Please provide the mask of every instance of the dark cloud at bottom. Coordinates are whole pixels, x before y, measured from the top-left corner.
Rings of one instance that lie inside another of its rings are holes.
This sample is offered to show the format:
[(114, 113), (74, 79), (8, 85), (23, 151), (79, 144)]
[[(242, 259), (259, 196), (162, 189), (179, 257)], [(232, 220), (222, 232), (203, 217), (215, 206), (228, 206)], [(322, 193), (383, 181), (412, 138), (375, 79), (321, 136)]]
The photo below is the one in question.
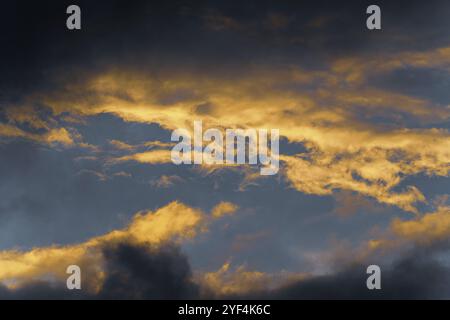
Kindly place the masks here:
[(366, 281), (369, 275), (365, 273), (367, 266), (360, 265), (352, 267), (342, 272), (330, 275), (315, 278), (297, 283), (267, 295), (262, 295), (261, 298), (266, 299), (307, 299), (350, 300), (360, 299), (364, 300), (381, 299), (386, 299), (390, 300), (394, 299), (444, 299), (449, 297), (446, 294), (445, 285), (449, 283), (450, 270), (436, 261), (428, 261), (424, 259), (415, 257), (409, 257), (400, 261), (393, 266), (387, 269), (381, 268), (381, 290), (369, 290), (366, 286)]
[(99, 296), (106, 299), (186, 299), (198, 297), (199, 293), (198, 287), (190, 281), (191, 271), (190, 266), (186, 257), (182, 255), (177, 247), (171, 246), (164, 247), (155, 252), (129, 245), (122, 245), (112, 248), (107, 248), (104, 253), (107, 263), (107, 275)]
[[(435, 257), (436, 249), (417, 249), (386, 266), (381, 265), (381, 290), (368, 290), (366, 286), (367, 275), (365, 272), (367, 265), (353, 265), (341, 271), (331, 274), (300, 281), (276, 290), (233, 296), (218, 296), (192, 282), (191, 268), (187, 258), (176, 245), (168, 245), (158, 249), (153, 249), (127, 244), (120, 244), (104, 248), (103, 252), (105, 260), (105, 280), (102, 287), (97, 294), (89, 294), (76, 290), (71, 291), (61, 286), (53, 286), (46, 282), (34, 282), (15, 290), (9, 290), (5, 286), (0, 287), (0, 299), (156, 299), (169, 299), (173, 300), (186, 299), (286, 299), (290, 300), (301, 299), (440, 299), (449, 298), (450, 292), (447, 288), (450, 283), (450, 269), (442, 260)], [(441, 247), (438, 253), (442, 253)]]

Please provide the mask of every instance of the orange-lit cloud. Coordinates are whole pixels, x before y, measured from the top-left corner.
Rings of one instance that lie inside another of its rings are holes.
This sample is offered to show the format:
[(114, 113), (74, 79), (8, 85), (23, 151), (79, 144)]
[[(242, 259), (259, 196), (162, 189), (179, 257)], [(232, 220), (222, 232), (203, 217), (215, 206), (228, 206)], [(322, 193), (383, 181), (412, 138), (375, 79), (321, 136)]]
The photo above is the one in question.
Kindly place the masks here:
[(254, 292), (265, 292), (282, 287), (286, 285), (306, 279), (309, 275), (306, 273), (293, 273), (289, 272), (269, 273), (252, 270), (250, 270), (245, 266), (239, 266), (236, 268), (232, 268), (230, 263), (228, 262), (221, 266), (221, 268), (216, 271), (203, 273), (198, 275), (196, 280), (202, 285), (203, 290), (211, 292), (218, 296), (229, 296), (250, 294)]
[(216, 218), (219, 218), (225, 215), (230, 215), (235, 213), (238, 208), (239, 207), (234, 204), (229, 202), (222, 202), (212, 209), (212, 216)]
[(391, 232), (398, 238), (421, 243), (431, 243), (436, 241), (448, 239), (450, 236), (450, 207), (446, 206), (441, 206), (434, 212), (423, 215), (415, 219), (405, 221), (395, 218), (392, 222), (390, 228)]
[(394, 218), (386, 230), (377, 232), (378, 235), (363, 243), (356, 249), (347, 248), (341, 254), (335, 250), (335, 256), (341, 256), (341, 259), (351, 261), (363, 261), (377, 256), (379, 257), (400, 252), (411, 247), (419, 246), (426, 247), (450, 239), (450, 207), (444, 205), (437, 207), (435, 211), (418, 215), (411, 219), (405, 220), (398, 218)]
[(171, 157), (171, 150), (152, 150), (148, 151), (125, 156), (118, 158), (112, 160), (112, 162), (117, 162), (134, 161), (142, 163), (153, 164), (163, 164), (172, 162)]
[(22, 138), (34, 141), (39, 143), (50, 144), (56, 144), (64, 146), (74, 146), (75, 144), (74, 138), (72, 134), (68, 132), (65, 128), (57, 128), (51, 129), (45, 133), (41, 134), (31, 133), (23, 130), (15, 126), (6, 124), (0, 124), (0, 137), (15, 138)]

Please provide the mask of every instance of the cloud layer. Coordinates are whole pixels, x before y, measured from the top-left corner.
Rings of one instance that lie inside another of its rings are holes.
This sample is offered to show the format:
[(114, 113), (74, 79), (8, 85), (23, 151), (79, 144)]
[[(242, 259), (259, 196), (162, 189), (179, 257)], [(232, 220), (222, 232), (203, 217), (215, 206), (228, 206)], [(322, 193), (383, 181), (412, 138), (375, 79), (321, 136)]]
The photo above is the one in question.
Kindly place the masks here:
[[(450, 134), (450, 82), (449, 3), (445, 1), (381, 1), (383, 32), (368, 32), (364, 23), (367, 1), (308, 1), (296, 2), (280, 1), (236, 3), (232, 1), (155, 3), (118, 1), (78, 1), (83, 13), (82, 31), (72, 33), (63, 28), (67, 3), (10, 1), (1, 8), (7, 13), (0, 23), (2, 41), (0, 92), (0, 298), (162, 299), (167, 298), (447, 298), (448, 273)], [(280, 172), (274, 177), (261, 177), (256, 166), (174, 166), (170, 158), (172, 129), (192, 129), (194, 121), (202, 120), (204, 128), (280, 129)], [(65, 287), (67, 265), (79, 264), (83, 271), (83, 291), (70, 293)], [(370, 263), (382, 266), (382, 292), (372, 292), (365, 289), (366, 268)]]

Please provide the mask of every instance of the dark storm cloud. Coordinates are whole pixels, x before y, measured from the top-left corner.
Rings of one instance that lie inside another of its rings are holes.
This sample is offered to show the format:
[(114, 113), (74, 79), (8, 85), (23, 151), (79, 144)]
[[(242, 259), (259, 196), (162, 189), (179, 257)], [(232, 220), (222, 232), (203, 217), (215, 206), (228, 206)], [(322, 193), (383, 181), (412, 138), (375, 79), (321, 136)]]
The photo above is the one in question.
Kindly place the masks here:
[[(94, 295), (81, 290), (69, 290), (62, 286), (42, 281), (30, 283), (16, 290), (10, 290), (4, 286), (0, 286), (0, 299), (194, 299), (199, 297), (199, 287), (191, 281), (191, 270), (187, 259), (176, 246), (169, 245), (156, 249), (133, 245), (124, 243), (104, 248), (105, 268), (105, 278), (101, 290)], [(84, 282), (90, 279), (83, 279)]]
[(363, 264), (355, 264), (338, 271), (333, 272), (328, 275), (314, 277), (291, 284), (283, 288), (266, 293), (254, 293), (250, 295), (230, 298), (271, 299), (448, 299), (450, 295), (450, 272), (449, 261), (435, 253), (439, 252), (448, 255), (448, 244), (445, 248), (437, 246), (433, 248), (417, 248), (413, 252), (397, 258), (392, 263), (380, 264), (381, 272), (381, 290), (367, 290), (366, 281), (369, 276), (366, 272), (367, 266), (371, 263)]

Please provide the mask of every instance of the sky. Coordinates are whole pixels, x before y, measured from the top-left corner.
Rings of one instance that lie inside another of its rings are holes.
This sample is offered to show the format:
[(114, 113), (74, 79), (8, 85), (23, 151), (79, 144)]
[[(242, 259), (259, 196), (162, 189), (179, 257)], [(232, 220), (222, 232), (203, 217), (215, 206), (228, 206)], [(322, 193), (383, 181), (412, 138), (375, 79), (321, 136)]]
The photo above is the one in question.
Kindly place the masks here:
[[(449, 1), (175, 1), (18, 1), (1, 3), (0, 37), (0, 299), (417, 299), (450, 299), (450, 18)], [(182, 128), (192, 130), (194, 121), (202, 121), (204, 128), (280, 130), (279, 173), (264, 177), (256, 165), (176, 165), (171, 161), (172, 131)], [(82, 290), (66, 289), (66, 267), (77, 264), (82, 269)], [(66, 29), (66, 7), (76, 3), (81, 9), (81, 30)], [(366, 8), (375, 2), (381, 9), (382, 30), (368, 30)], [(382, 290), (367, 290), (366, 283), (368, 265), (380, 265)]]

